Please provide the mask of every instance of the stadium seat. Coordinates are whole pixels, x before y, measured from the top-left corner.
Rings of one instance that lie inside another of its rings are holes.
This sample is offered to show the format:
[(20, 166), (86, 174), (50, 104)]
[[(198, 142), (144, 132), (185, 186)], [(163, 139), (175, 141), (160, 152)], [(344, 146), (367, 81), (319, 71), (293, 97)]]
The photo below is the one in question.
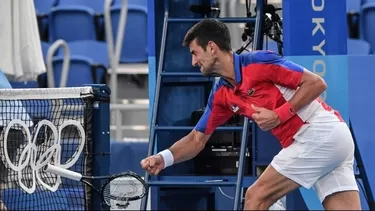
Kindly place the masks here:
[[(128, 0), (127, 3), (128, 1), (128, 5), (135, 5), (142, 6), (146, 8), (147, 8), (147, 0)], [(120, 5), (122, 4), (122, 0), (113, 0), (113, 4), (116, 5)]]
[[(109, 59), (108, 55), (107, 44), (104, 42), (92, 40), (82, 40), (78, 41), (73, 41), (68, 43), (69, 48), (71, 56), (82, 56), (86, 57), (90, 59), (92, 63), (92, 71), (96, 71), (96, 79), (93, 81), (96, 83), (106, 83), (107, 68), (109, 67)], [(60, 50), (57, 55), (62, 57), (64, 54), (64, 52)]]
[[(72, 55), (70, 61), (70, 65), (67, 82), (66, 86), (68, 87), (81, 86), (85, 84), (95, 84), (99, 82), (99, 79), (104, 78), (104, 71), (95, 71), (98, 69), (93, 68), (95, 63), (90, 57), (84, 56)], [(61, 77), (62, 71), (62, 67), (64, 59), (63, 56), (56, 56), (53, 60), (53, 70), (54, 74), (55, 84), (60, 84)]]
[(346, 4), (347, 12), (359, 12), (361, 7), (361, 1), (359, 0), (346, 0)]
[(375, 2), (371, 2), (373, 3), (367, 3), (363, 5), (362, 4), (360, 15), (361, 40), (362, 39), (366, 41), (370, 44), (371, 49), (375, 49), (375, 24), (374, 26), (375, 18)]
[(34, 0), (34, 5), (36, 12), (37, 16), (38, 24), (41, 40), (46, 41), (48, 40), (48, 16), (50, 11), (52, 7), (56, 6), (58, 2), (58, 0)]
[[(128, 5), (128, 10), (125, 31), (123, 43), (121, 53), (120, 59), (120, 63), (147, 63), (148, 58), (147, 41), (147, 10), (145, 7), (132, 5)], [(111, 8), (112, 26), (114, 39), (116, 39), (118, 28), (121, 9), (121, 5), (117, 4)]]
[(97, 37), (95, 21), (95, 11), (87, 6), (73, 5), (61, 5), (53, 8), (52, 9), (49, 16), (49, 41), (53, 42), (59, 39), (63, 39), (67, 42), (78, 40), (84, 40), (89, 39), (96, 40)]
[(43, 56), (45, 62), (46, 60), (48, 50), (51, 45), (51, 44), (47, 42), (43, 42), (42, 40), (41, 45)]
[[(95, 17), (95, 23), (97, 35), (97, 39), (100, 40), (104, 40), (104, 5), (105, 1), (101, 0), (59, 0), (58, 6), (59, 5), (76, 5), (85, 6), (89, 7), (94, 10), (95, 14), (94, 19)], [(112, 5), (113, 3), (115, 1), (112, 1)]]
[(357, 39), (348, 39), (347, 46), (347, 54), (350, 55), (368, 55), (371, 53), (371, 49), (369, 43), (363, 40)]
[(104, 0), (59, 0), (58, 5), (77, 5), (90, 7), (92, 9), (97, 13), (103, 13), (104, 9)]
[[(104, 66), (106, 68), (110, 67), (109, 66), (109, 61), (107, 43), (101, 41), (91, 40), (80, 40), (76, 41), (68, 42), (68, 44), (70, 51), (71, 55), (80, 55), (88, 57), (93, 60), (95, 64)], [(63, 55), (63, 52), (59, 51), (58, 55)]]
[(56, 6), (59, 0), (34, 0), (34, 4), (36, 12), (39, 15), (43, 15), (43, 14), (47, 15), (48, 14), (52, 7)]

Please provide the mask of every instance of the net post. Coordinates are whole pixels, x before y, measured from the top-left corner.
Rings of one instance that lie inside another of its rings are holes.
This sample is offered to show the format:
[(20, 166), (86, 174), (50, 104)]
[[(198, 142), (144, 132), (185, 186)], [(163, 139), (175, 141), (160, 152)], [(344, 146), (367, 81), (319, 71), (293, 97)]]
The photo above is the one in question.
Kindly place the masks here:
[[(109, 175), (110, 157), (110, 116), (110, 95), (111, 93), (110, 89), (107, 85), (97, 84), (90, 85), (84, 85), (87, 86), (91, 86), (93, 90), (94, 98), (93, 110), (92, 121), (92, 142), (93, 140), (92, 149), (92, 174), (97, 176), (104, 175)], [(100, 195), (95, 192), (92, 192), (91, 197), (90, 210), (109, 210), (109, 208), (102, 206)], [(100, 181), (93, 181), (93, 185), (100, 188), (101, 186)]]

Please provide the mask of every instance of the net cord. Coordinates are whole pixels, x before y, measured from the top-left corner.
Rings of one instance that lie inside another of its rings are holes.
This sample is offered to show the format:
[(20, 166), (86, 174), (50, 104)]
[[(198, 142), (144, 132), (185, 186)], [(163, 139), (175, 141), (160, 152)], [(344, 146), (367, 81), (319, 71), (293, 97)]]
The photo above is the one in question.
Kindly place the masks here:
[(54, 99), (62, 99), (77, 98), (81, 98), (84, 96), (88, 96), (93, 95), (93, 91), (92, 87), (86, 86), (88, 87), (79, 87), (57, 88), (44, 88), (22, 89), (0, 89), (0, 100), (20, 100), (41, 99), (45, 100)]

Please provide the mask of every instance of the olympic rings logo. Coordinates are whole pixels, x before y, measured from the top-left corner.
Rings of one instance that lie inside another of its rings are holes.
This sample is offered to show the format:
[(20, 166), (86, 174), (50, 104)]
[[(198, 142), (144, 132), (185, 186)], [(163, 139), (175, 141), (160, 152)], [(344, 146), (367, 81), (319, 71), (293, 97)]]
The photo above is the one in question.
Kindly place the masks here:
[[(68, 120), (62, 123), (62, 125), (58, 127), (48, 120), (43, 120), (39, 121), (35, 132), (32, 136), (26, 124), (21, 120), (15, 119), (10, 121), (4, 130), (4, 145), (3, 149), (6, 162), (13, 171), (17, 172), (18, 184), (26, 193), (32, 194), (36, 189), (36, 181), (46, 189), (55, 192), (61, 183), (61, 179), (60, 176), (56, 175), (56, 182), (52, 185), (46, 184), (43, 180), (41, 173), (50, 174), (42, 171), (42, 168), (53, 161), (54, 165), (67, 169), (73, 166), (77, 161), (84, 147), (86, 138), (84, 129), (78, 120)], [(61, 147), (60, 143), (62, 138), (62, 130), (69, 126), (74, 126), (80, 134), (79, 135), (78, 148), (72, 156), (65, 164), (61, 164)], [(7, 148), (8, 144), (8, 137), (10, 130), (16, 125), (24, 129), (25, 134), (27, 142), (21, 153), (17, 163), (13, 163), (10, 158)], [(39, 132), (43, 127), (48, 127), (52, 132), (51, 140), (53, 141), (52, 145), (39, 156), (37, 160), (38, 151), (36, 143)], [(22, 180), (23, 175), (27, 167), (31, 167), (31, 178), (27, 178), (32, 181), (29, 188)]]

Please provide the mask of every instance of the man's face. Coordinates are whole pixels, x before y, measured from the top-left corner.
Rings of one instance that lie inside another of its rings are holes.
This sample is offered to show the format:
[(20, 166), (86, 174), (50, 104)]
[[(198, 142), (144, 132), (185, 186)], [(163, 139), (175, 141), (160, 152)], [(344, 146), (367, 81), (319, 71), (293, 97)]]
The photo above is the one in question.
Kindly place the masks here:
[(214, 57), (213, 55), (213, 50), (207, 50), (211, 48), (209, 46), (205, 49), (204, 49), (197, 44), (196, 39), (194, 39), (190, 44), (189, 46), (191, 55), (192, 55), (192, 65), (200, 67), (200, 70), (204, 76), (211, 76), (214, 70), (214, 66), (216, 59), (215, 55)]

